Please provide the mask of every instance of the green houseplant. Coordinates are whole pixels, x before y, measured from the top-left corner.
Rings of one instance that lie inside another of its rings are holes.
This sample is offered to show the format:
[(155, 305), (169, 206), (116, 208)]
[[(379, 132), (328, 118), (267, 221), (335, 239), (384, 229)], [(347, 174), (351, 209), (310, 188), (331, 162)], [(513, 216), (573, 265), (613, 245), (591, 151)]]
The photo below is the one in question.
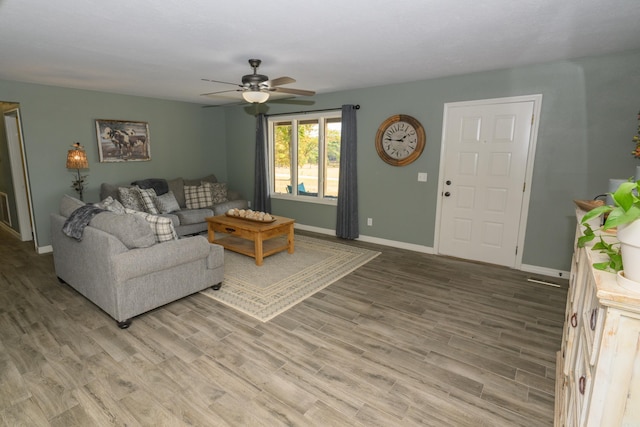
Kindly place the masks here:
[[(603, 215), (608, 214), (604, 223), (601, 228), (606, 230), (618, 227), (617, 233), (620, 243), (608, 243), (600, 237), (600, 241), (595, 244), (592, 249), (601, 251), (609, 255), (609, 261), (601, 263), (594, 264), (594, 268), (616, 272), (622, 270), (626, 264), (625, 276), (632, 281), (640, 282), (640, 254), (640, 241), (633, 239), (640, 239), (640, 221), (635, 221), (640, 219), (640, 199), (638, 195), (640, 188), (640, 181), (629, 181), (621, 184), (612, 195), (615, 206), (606, 205), (595, 208), (584, 215), (581, 224), (585, 226), (584, 235), (578, 239), (578, 246), (582, 247), (597, 236), (588, 221)], [(630, 269), (639, 270), (637, 274), (631, 272)]]

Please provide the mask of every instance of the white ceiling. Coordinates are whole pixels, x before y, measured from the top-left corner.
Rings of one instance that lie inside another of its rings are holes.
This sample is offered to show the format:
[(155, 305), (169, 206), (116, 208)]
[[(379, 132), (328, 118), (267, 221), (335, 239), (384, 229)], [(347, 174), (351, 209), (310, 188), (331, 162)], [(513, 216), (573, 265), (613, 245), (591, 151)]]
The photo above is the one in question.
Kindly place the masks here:
[(259, 72), (273, 78), (287, 75), (298, 80), (288, 86), (323, 93), (452, 75), (629, 50), (640, 49), (640, 0), (324, 0), (315, 2), (298, 0), (112, 0), (0, 0), (0, 79), (209, 104), (228, 103), (230, 99), (202, 97), (202, 93), (230, 89), (234, 86), (201, 81), (205, 78), (239, 83), (242, 75), (251, 73), (247, 59), (260, 58), (263, 62)]

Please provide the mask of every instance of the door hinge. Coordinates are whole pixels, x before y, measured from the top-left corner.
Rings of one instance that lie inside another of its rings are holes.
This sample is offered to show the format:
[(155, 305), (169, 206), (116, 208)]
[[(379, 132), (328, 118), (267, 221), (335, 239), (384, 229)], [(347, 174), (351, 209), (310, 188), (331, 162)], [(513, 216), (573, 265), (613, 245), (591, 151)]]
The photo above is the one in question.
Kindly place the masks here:
[(516, 256), (518, 253), (518, 246), (516, 246), (515, 253)]
[(532, 114), (531, 125), (535, 124), (534, 123), (534, 120), (535, 116), (536, 115)]
[(524, 182), (523, 185), (523, 192), (525, 192), (526, 188), (526, 182)]

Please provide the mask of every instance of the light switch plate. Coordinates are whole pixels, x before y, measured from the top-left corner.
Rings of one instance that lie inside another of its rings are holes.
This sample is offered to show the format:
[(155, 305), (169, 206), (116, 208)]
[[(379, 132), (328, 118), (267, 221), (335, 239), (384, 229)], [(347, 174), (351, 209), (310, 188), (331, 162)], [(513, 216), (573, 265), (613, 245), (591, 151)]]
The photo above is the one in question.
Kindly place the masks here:
[(427, 173), (418, 173), (418, 181), (421, 182), (427, 182)]

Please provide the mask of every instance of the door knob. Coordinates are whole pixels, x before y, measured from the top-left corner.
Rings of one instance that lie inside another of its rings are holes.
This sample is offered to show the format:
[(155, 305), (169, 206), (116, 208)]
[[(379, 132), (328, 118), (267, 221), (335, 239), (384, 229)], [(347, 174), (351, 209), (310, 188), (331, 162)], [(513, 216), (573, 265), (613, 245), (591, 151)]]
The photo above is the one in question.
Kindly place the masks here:
[(451, 185), (451, 181), (449, 180), (447, 180), (446, 183), (446, 185)]
[(449, 197), (450, 195), (450, 191), (449, 193), (448, 191), (444, 193), (445, 198), (446, 197)]

